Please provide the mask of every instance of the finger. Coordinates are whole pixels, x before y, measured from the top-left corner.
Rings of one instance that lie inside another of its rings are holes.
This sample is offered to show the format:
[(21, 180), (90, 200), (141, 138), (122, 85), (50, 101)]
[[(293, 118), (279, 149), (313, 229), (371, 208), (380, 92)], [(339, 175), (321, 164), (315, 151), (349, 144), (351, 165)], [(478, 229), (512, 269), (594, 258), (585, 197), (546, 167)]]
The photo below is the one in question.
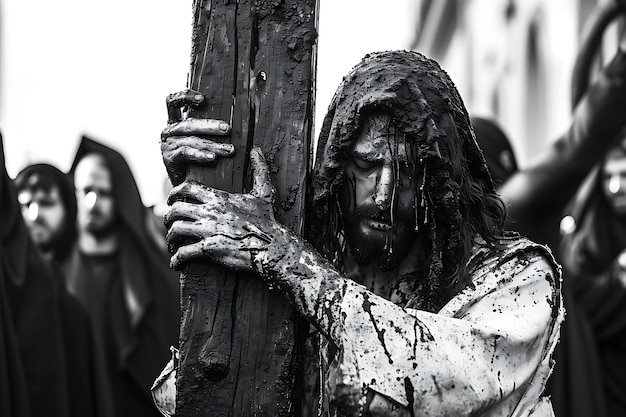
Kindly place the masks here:
[(201, 237), (201, 233), (198, 229), (198, 227), (191, 222), (185, 221), (176, 221), (170, 226), (166, 236), (166, 241), (168, 249), (171, 253), (175, 252), (179, 247), (200, 241)]
[(185, 165), (190, 163), (209, 166), (215, 164), (216, 156), (215, 152), (199, 150), (195, 148), (185, 147), (181, 147), (169, 153), (169, 158), (172, 163), (179, 165)]
[(166, 98), (166, 105), (168, 113), (168, 123), (174, 123), (182, 120), (182, 108), (185, 106), (196, 106), (204, 101), (204, 97), (200, 92), (188, 89), (186, 90), (170, 94)]
[(201, 258), (205, 256), (203, 251), (201, 242), (197, 242), (192, 244), (180, 247), (174, 254), (170, 259), (170, 267), (175, 270), (180, 269), (188, 262), (191, 260)]
[(251, 160), (251, 164), (253, 175), (253, 185), (251, 194), (264, 200), (271, 203), (273, 202), (274, 191), (270, 176), (269, 169), (265, 159), (259, 147), (253, 147), (250, 154)]
[(175, 200), (163, 218), (164, 225), (169, 228), (174, 221), (181, 220), (194, 221), (206, 218), (211, 213), (200, 204), (196, 204), (177, 200)]
[(213, 201), (217, 199), (228, 200), (229, 196), (228, 193), (223, 191), (214, 189), (195, 181), (186, 181), (174, 187), (173, 187), (168, 196), (168, 204), (171, 205), (178, 201), (192, 201), (203, 203), (205, 204)]
[(196, 136), (176, 136), (172, 137), (165, 135), (161, 147), (163, 152), (170, 152), (180, 147), (186, 146), (200, 150), (205, 150), (210, 151), (219, 156), (227, 157), (233, 155), (235, 151), (234, 145), (230, 143), (226, 143), (216, 142), (209, 139)]
[(226, 121), (214, 119), (188, 118), (187, 119), (173, 123), (165, 128), (162, 133), (162, 136), (182, 136), (203, 135), (224, 136), (230, 134), (231, 126)]

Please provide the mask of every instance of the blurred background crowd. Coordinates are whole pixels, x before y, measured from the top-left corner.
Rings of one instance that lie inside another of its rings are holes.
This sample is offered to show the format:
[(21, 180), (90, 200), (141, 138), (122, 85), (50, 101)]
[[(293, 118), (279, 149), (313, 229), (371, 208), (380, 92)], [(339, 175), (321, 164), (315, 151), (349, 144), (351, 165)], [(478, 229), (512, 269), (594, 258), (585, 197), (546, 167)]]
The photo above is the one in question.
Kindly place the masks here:
[[(190, 56), (192, 1), (112, 1), (96, 4), (79, 0), (42, 1), (0, 0), (0, 122), (4, 171), (1, 179), (2, 237), (0, 370), (6, 378), (0, 380), (0, 415), (157, 416), (148, 388), (168, 358), (168, 346), (178, 344), (178, 276), (169, 269), (161, 217), (169, 184), (160, 156), (159, 137), (166, 122), (165, 95), (185, 88)], [(557, 416), (626, 416), (626, 196), (626, 108), (611, 108), (611, 102), (619, 103), (605, 81), (626, 83), (625, 30), (626, 2), (619, 0), (340, 0), (320, 2), (316, 89), (316, 130), (343, 75), (368, 52), (391, 49), (416, 50), (438, 61), (455, 82), (473, 119), (476, 135), (505, 200), (519, 221), (511, 226), (539, 242), (549, 244), (563, 268), (563, 291), (568, 312), (549, 389)], [(527, 172), (524, 185), (545, 201), (524, 214), (517, 172)], [(556, 193), (544, 187), (548, 176), (568, 175), (571, 180)], [(18, 352), (24, 363), (7, 360)], [(576, 168), (558, 168), (563, 160)], [(61, 376), (65, 384), (57, 384), (52, 376)], [(45, 333), (47, 345), (36, 343)], [(545, 171), (546, 163), (560, 169)]]

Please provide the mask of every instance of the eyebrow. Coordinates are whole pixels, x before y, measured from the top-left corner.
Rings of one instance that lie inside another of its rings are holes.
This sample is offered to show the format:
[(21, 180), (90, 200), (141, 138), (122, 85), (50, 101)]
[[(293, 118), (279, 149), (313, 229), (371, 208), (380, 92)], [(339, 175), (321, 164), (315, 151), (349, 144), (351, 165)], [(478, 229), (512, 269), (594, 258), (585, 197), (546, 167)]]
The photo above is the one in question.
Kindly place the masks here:
[[(363, 160), (370, 162), (376, 162), (378, 159), (371, 156), (372, 155), (368, 152), (359, 151), (358, 149), (354, 148), (351, 153), (351, 155), (355, 156)], [(406, 153), (398, 152), (396, 156), (399, 162), (410, 162), (407, 154)]]

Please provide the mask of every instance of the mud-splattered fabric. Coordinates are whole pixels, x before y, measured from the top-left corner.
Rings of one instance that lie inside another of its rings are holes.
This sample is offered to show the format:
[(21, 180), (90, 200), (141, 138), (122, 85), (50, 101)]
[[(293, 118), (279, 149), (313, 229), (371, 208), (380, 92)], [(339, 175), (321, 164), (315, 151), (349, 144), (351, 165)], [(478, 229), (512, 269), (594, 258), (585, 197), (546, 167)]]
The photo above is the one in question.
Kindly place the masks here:
[[(469, 266), (473, 283), (453, 298), (437, 313), (404, 308), (374, 294), (363, 286), (332, 272), (312, 249), (301, 250), (297, 266), (288, 261), (285, 273), (298, 277), (291, 282), (292, 300), (298, 309), (319, 331), (321, 359), (319, 405), (304, 415), (357, 417), (369, 406), (370, 416), (553, 416), (552, 404), (543, 392), (552, 368), (552, 354), (559, 339), (559, 329), (564, 317), (560, 287), (560, 270), (548, 248), (518, 236), (503, 239), (501, 250), (495, 251), (478, 239)], [(383, 400), (382, 413), (377, 413), (371, 398), (373, 393)], [(389, 405), (403, 412), (389, 415)]]
[(560, 294), (560, 271), (546, 248), (521, 238), (506, 241), (506, 249), (496, 253), (479, 244), (471, 261), (473, 284), (455, 297), (436, 314), (399, 307), (352, 282), (347, 283), (341, 302), (332, 308), (332, 316), (345, 318), (334, 329), (331, 337), (339, 345), (333, 363), (324, 365), (322, 373), (327, 384), (323, 398), (324, 408), (329, 409), (335, 393), (349, 391), (341, 384), (352, 386), (352, 391), (373, 390), (405, 407), (412, 409), (415, 416), (479, 415), (484, 416), (548, 416), (553, 413), (549, 400), (541, 395), (551, 371), (551, 355), (558, 340), (559, 329), (563, 316)]

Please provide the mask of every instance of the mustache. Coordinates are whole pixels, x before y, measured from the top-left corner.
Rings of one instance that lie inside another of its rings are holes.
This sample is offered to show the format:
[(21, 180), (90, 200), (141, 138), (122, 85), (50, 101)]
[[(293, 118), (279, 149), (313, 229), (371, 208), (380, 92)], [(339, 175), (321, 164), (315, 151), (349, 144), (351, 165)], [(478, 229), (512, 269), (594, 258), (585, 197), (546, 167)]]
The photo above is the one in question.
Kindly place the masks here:
[(379, 221), (383, 221), (391, 222), (391, 210), (382, 210), (374, 204), (365, 203), (359, 206), (354, 212), (354, 218), (363, 218), (375, 220)]
[(353, 214), (353, 218), (368, 219), (384, 222), (391, 223), (393, 219), (412, 219), (414, 216), (414, 210), (402, 209), (400, 207), (382, 210), (374, 203), (366, 203), (362, 204), (356, 208)]

